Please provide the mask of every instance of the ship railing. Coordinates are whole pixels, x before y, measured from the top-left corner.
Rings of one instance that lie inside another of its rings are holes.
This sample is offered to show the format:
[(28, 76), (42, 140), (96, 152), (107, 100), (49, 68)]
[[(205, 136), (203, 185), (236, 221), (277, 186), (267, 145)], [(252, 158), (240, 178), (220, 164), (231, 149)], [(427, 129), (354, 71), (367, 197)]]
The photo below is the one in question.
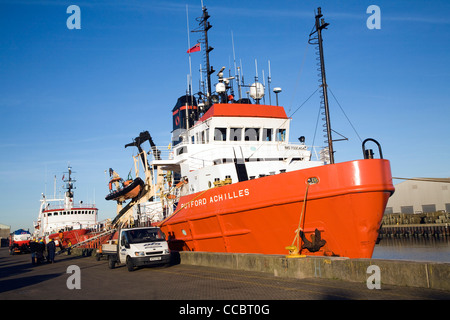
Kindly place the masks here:
[[(73, 204), (71, 208), (74, 209), (91, 209), (96, 208), (96, 205), (94, 204), (87, 204), (81, 203), (83, 204)], [(51, 204), (45, 208), (45, 210), (64, 209), (65, 209), (65, 205), (63, 203), (59, 204), (53, 204), (53, 203)]]
[[(285, 146), (287, 147), (292, 146), (296, 147), (305, 146), (305, 150), (309, 150), (316, 160), (320, 159), (319, 151), (324, 148), (321, 146), (310, 146), (300, 142), (293, 142), (269, 141), (271, 142), (261, 144), (262, 147)], [(175, 155), (175, 147), (170, 144), (163, 146), (156, 146), (161, 160), (172, 160)], [(203, 150), (199, 152), (208, 152), (219, 147), (221, 150), (228, 149), (233, 150), (240, 145), (227, 144), (221, 145), (215, 144), (211, 144), (211, 150)], [(176, 145), (176, 148), (184, 146), (189, 146), (194, 144), (188, 143), (183, 142)], [(155, 158), (152, 150), (150, 149), (150, 153), (153, 159)], [(190, 154), (189, 157), (195, 157), (195, 155)], [(205, 145), (205, 143), (201, 143), (201, 145)], [(178, 154), (181, 155), (182, 153)]]
[(75, 204), (71, 207), (76, 208), (96, 208), (96, 205), (94, 204), (86, 204), (82, 203), (80, 204), (76, 204), (75, 206)]
[[(170, 144), (163, 146), (156, 146), (157, 151), (158, 149), (158, 154), (162, 160), (172, 159), (173, 157), (173, 151), (174, 153), (173, 146)], [(151, 154), (153, 159), (155, 159), (156, 158), (154, 153), (152, 149), (150, 149), (149, 152), (149, 154)]]

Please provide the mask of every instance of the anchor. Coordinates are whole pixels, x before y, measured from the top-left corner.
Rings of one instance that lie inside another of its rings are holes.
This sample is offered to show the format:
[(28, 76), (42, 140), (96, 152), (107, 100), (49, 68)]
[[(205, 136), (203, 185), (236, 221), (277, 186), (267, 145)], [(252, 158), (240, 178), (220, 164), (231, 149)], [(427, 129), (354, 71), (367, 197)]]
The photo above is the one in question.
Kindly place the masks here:
[(326, 244), (326, 240), (321, 239), (321, 232), (316, 228), (314, 233), (311, 237), (311, 241), (308, 240), (302, 230), (300, 230), (300, 236), (303, 242), (302, 247), (302, 249), (307, 249), (311, 252), (315, 252), (319, 251), (321, 247), (322, 247)]

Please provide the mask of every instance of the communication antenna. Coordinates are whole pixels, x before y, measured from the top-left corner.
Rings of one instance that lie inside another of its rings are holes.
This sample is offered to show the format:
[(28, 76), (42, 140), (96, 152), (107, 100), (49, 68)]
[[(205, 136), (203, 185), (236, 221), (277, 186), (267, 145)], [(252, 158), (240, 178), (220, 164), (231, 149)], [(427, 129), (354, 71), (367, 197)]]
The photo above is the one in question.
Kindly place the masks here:
[(241, 86), (239, 74), (239, 67), (236, 66), (235, 48), (234, 43), (233, 31), (231, 31), (232, 44), (233, 54), (234, 66), (235, 72), (235, 76), (237, 80), (238, 87), (238, 91), (239, 101), (241, 98)]
[(268, 60), (268, 85), (269, 101), (269, 105), (271, 105), (271, 92), (270, 88), (271, 80), (271, 75), (270, 60)]
[(262, 74), (263, 84), (262, 82), (263, 86), (264, 94), (263, 99), (264, 105), (265, 103), (265, 86), (266, 86), (265, 82), (264, 69), (262, 69)]
[(283, 90), (279, 87), (275, 87), (273, 90), (273, 91), (276, 95), (276, 103), (277, 107), (279, 105), (278, 102), (278, 94)]
[(242, 85), (244, 85), (244, 74), (242, 65), (242, 61), (240, 58), (240, 63), (241, 77)]
[(258, 74), (257, 61), (255, 58), (255, 68), (256, 70), (255, 81), (250, 87), (250, 97), (256, 101), (256, 104), (259, 104), (260, 98), (261, 100), (264, 96), (264, 87), (262, 83), (258, 82)]

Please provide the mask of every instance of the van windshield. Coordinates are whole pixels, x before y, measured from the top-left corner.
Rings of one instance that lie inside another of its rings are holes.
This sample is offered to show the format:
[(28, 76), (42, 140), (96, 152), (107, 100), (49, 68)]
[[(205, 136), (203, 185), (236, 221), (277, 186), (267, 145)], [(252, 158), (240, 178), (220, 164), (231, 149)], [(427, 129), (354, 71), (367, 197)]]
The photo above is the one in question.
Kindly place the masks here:
[(158, 228), (150, 228), (146, 229), (142, 229), (128, 230), (125, 234), (129, 244), (138, 243), (148, 242), (161, 241), (165, 241), (165, 236), (163, 232)]

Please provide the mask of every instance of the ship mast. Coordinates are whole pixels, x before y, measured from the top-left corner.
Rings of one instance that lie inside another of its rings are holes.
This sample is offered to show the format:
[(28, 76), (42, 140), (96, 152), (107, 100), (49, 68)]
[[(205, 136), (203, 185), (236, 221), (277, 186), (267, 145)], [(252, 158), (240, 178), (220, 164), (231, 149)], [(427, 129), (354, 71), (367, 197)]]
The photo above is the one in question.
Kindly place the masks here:
[(72, 170), (72, 169), (69, 165), (68, 167), (68, 179), (64, 180), (65, 183), (66, 181), (66, 187), (67, 191), (65, 193), (65, 208), (67, 209), (71, 209), (73, 205), (73, 198), (74, 194), (72, 190), (76, 188), (74, 186), (73, 183), (77, 181), (71, 178)]
[[(213, 50), (213, 47), (209, 47), (208, 38), (208, 30), (213, 26), (207, 21), (210, 17), (206, 7), (202, 5), (202, 9), (203, 13), (200, 19), (200, 23), (203, 27), (204, 38), (203, 40), (204, 44), (205, 56), (206, 71), (207, 91), (206, 95), (207, 99), (207, 108), (211, 107), (211, 98), (212, 92), (210, 75), (216, 71), (210, 66), (209, 56), (209, 52)], [(197, 30), (192, 32), (198, 32)]]
[[(322, 16), (321, 9), (319, 6), (317, 14), (315, 17), (315, 31), (311, 32), (309, 42), (311, 44), (318, 44), (319, 48), (320, 65), (321, 77), (321, 84), (323, 95), (323, 99), (325, 115), (326, 129), (327, 135), (329, 156), (331, 164), (334, 164), (334, 156), (332, 134), (328, 101), (327, 88), (325, 69), (323, 49), (322, 30), (326, 28), (330, 23), (325, 23), (324, 19), (321, 19)], [(317, 37), (311, 38), (312, 35), (317, 32)], [(317, 42), (313, 42), (313, 40), (317, 40)]]

